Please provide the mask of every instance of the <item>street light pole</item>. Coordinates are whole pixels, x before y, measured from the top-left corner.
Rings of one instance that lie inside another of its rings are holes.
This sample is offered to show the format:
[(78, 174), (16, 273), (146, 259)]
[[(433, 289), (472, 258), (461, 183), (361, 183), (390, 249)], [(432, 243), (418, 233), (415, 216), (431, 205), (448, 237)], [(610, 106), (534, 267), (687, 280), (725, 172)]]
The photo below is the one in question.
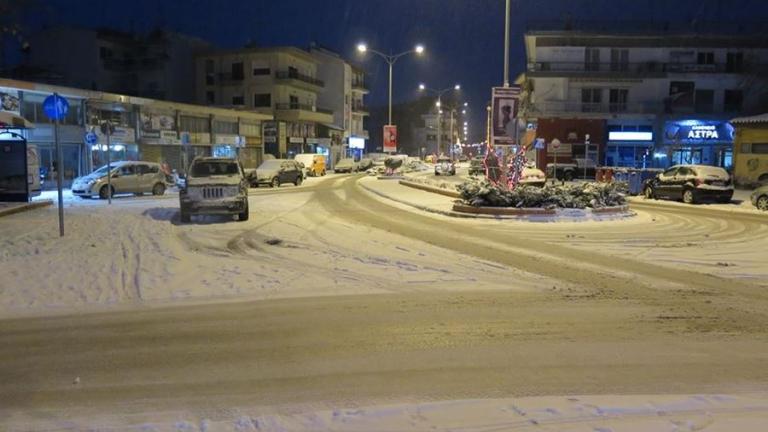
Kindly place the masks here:
[(359, 52), (364, 53), (369, 51), (385, 60), (389, 66), (388, 102), (388, 124), (392, 126), (392, 100), (393, 78), (393, 66), (399, 58), (412, 53), (418, 54), (422, 54), (425, 50), (424, 46), (420, 44), (415, 46), (415, 48), (411, 50), (402, 52), (398, 54), (392, 55), (385, 54), (379, 51), (369, 48), (365, 43), (361, 43), (356, 47)]
[(503, 83), (504, 87), (509, 87), (509, 50), (510, 28), (510, 6), (511, 0), (506, 0), (505, 13), (504, 54), (504, 72)]

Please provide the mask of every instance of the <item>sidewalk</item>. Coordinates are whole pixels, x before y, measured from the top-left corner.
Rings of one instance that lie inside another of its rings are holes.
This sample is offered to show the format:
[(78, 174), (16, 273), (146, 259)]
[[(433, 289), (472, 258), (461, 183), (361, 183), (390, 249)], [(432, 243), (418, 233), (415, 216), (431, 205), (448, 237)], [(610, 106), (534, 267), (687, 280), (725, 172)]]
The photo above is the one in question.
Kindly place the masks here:
[(6, 216), (17, 213), (31, 210), (37, 208), (48, 206), (53, 204), (53, 200), (38, 200), (31, 202), (0, 202), (0, 217)]
[(399, 179), (385, 180), (379, 180), (375, 177), (364, 177), (357, 183), (365, 190), (386, 199), (424, 211), (432, 213), (455, 217), (475, 218), (483, 215), (464, 214), (453, 211), (454, 198), (401, 185)]

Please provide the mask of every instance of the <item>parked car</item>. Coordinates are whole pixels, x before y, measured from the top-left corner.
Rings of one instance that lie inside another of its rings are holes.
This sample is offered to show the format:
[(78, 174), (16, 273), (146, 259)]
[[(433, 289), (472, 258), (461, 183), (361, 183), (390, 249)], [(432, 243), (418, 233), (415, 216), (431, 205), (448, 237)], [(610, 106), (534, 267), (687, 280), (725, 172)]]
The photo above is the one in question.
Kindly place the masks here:
[(304, 177), (324, 176), (326, 173), (326, 157), (320, 154), (304, 153), (302, 154), (297, 154), (294, 158), (295, 161), (300, 163), (303, 165)]
[(458, 159), (460, 163), (461, 162), (465, 162), (469, 161), (469, 157), (467, 155), (461, 154)]
[(255, 178), (253, 174), (249, 180), (251, 185), (255, 186), (266, 185), (273, 187), (279, 187), (281, 184), (292, 183), (298, 186), (302, 183), (304, 178), (303, 169), (299, 162), (294, 160), (280, 159), (272, 159), (263, 162), (255, 171)]
[[(106, 199), (111, 195), (127, 193), (139, 194), (150, 193), (154, 195), (164, 195), (166, 188), (166, 177), (157, 163), (138, 161), (117, 161), (109, 165), (109, 170), (106, 165), (85, 176), (74, 179), (71, 189), (73, 194), (82, 198), (89, 198), (95, 195), (102, 199)], [(108, 170), (111, 178), (107, 178)]]
[(754, 206), (760, 210), (768, 211), (768, 185), (757, 188), (751, 195), (751, 201)]
[(434, 173), (436, 176), (443, 175), (456, 175), (456, 168), (454, 162), (450, 158), (446, 157), (442, 157), (438, 159), (434, 169)]
[(595, 179), (597, 165), (592, 159), (574, 158), (573, 162), (552, 164), (547, 164), (546, 169), (546, 174), (548, 178), (554, 178), (561, 180), (570, 181), (577, 178), (584, 179)]
[(248, 192), (248, 184), (241, 166), (237, 160), (224, 158), (202, 157), (194, 160), (191, 164), (184, 188), (180, 189), (179, 195), (180, 203), (180, 218), (182, 222), (189, 222), (192, 215), (211, 214), (238, 215), (238, 221), (246, 221), (249, 217)]
[(719, 167), (700, 165), (676, 165), (659, 174), (655, 177), (647, 180), (644, 185), (643, 192), (646, 198), (663, 198), (677, 200), (681, 199), (686, 203), (690, 204), (702, 201), (709, 200), (726, 203), (730, 202), (733, 196), (734, 190), (730, 175), (724, 169)]
[(524, 168), (520, 178), (519, 184), (524, 185), (528, 185), (532, 186), (543, 187), (546, 183), (546, 176), (544, 172), (534, 166), (530, 165)]
[(353, 160), (355, 159), (349, 158), (345, 158), (336, 163), (334, 170), (335, 173), (349, 173), (358, 171), (358, 163)]
[(474, 156), (470, 161), (469, 170), (469, 175), (472, 176), (477, 175), (481, 175), (485, 174), (484, 156)]
[(358, 171), (365, 171), (373, 167), (374, 166), (374, 162), (372, 159), (368, 158), (361, 158), (358, 162)]

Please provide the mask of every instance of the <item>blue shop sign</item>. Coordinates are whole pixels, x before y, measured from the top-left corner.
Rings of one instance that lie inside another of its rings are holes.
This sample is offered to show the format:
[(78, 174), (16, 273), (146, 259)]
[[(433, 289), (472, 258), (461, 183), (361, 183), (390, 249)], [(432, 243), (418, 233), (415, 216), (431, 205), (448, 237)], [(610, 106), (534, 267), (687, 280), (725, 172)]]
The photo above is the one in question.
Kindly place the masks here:
[(683, 120), (681, 121), (667, 122), (665, 128), (665, 140), (668, 141), (702, 144), (720, 142), (733, 142), (734, 136), (734, 128), (729, 122), (725, 121), (699, 120)]

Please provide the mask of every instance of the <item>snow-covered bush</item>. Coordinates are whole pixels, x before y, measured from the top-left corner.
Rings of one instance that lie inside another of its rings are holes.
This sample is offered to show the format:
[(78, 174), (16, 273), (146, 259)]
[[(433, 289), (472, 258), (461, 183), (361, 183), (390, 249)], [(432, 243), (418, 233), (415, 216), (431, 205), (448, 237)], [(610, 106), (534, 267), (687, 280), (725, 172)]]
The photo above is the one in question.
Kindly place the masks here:
[(563, 185), (552, 185), (548, 184), (543, 187), (538, 187), (522, 185), (513, 190), (494, 185), (486, 179), (470, 179), (456, 187), (459, 192), (464, 203), (473, 206), (533, 208), (599, 208), (626, 205), (627, 184), (622, 182), (598, 183), (575, 183)]

